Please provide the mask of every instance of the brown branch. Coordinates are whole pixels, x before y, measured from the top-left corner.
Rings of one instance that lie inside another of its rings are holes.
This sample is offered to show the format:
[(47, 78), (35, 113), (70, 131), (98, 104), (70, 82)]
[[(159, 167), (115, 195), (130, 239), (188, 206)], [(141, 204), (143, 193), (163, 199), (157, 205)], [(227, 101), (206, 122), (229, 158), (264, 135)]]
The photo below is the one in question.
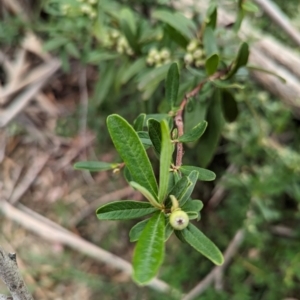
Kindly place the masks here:
[[(17, 265), (16, 258), (16, 254), (10, 254), (12, 253), (6, 254), (0, 247), (0, 277), (5, 284), (9, 290), (11, 294), (13, 300), (33, 300), (33, 299), (26, 286), (23, 279), (20, 274)], [(3, 300), (6, 296), (1, 295)], [(10, 297), (5, 298), (8, 300)]]
[[(184, 133), (183, 113), (186, 105), (189, 99), (190, 98), (194, 97), (200, 92), (203, 87), (205, 83), (218, 79), (227, 74), (231, 67), (232, 66), (230, 66), (226, 68), (217, 72), (216, 73), (200, 82), (194, 89), (186, 94), (183, 99), (178, 110), (177, 111), (174, 119), (178, 132), (178, 137), (182, 136)], [(182, 160), (184, 153), (183, 147), (182, 143), (178, 142), (177, 141), (176, 150), (177, 148), (176, 159), (176, 167), (178, 167), (179, 168), (182, 164)]]

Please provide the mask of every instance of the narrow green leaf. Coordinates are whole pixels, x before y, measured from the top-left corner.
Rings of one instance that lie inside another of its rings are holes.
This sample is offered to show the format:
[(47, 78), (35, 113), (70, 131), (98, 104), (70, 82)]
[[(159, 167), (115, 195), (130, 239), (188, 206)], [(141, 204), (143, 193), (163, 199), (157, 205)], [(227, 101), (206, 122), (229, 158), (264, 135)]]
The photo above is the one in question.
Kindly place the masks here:
[(212, 27), (209, 26), (205, 28), (205, 29), (203, 37), (203, 42), (206, 56), (206, 60), (205, 64), (207, 75), (211, 75), (215, 73), (217, 69), (219, 62), (219, 56), (218, 49), (216, 41)]
[(192, 201), (187, 201), (183, 207), (182, 205), (182, 210), (187, 212), (190, 211), (194, 211), (198, 212), (202, 210), (203, 206), (203, 202), (200, 200), (190, 200)]
[(123, 200), (121, 201), (117, 201), (106, 204), (98, 208), (96, 212), (98, 219), (103, 220), (124, 220), (138, 218), (152, 213), (158, 210), (149, 203), (139, 201), (127, 200)]
[(238, 108), (237, 103), (232, 93), (225, 89), (226, 90), (222, 90), (222, 108), (224, 117), (227, 122), (233, 122), (235, 121), (237, 117), (239, 112)]
[(57, 36), (52, 39), (47, 41), (43, 46), (44, 50), (51, 51), (52, 51), (64, 45), (68, 42), (68, 39), (65, 37), (61, 36)]
[(133, 126), (136, 131), (143, 131), (145, 121), (146, 117), (146, 114), (142, 113), (134, 120), (134, 124)]
[(142, 221), (137, 223), (137, 224), (132, 227), (129, 233), (130, 242), (134, 242), (138, 240), (142, 232), (146, 226), (149, 220), (150, 220), (149, 218)]
[(193, 127), (191, 131), (185, 133), (180, 137), (178, 139), (179, 142), (192, 142), (197, 140), (202, 136), (205, 131), (207, 126), (207, 122), (205, 121), (201, 121), (201, 122), (194, 127)]
[(149, 282), (153, 277), (155, 277), (163, 261), (164, 255), (165, 229), (165, 218), (164, 213), (158, 212), (151, 217), (139, 238), (134, 252), (133, 259), (133, 279), (139, 284), (145, 284)]
[(143, 73), (143, 75), (138, 78), (138, 89), (142, 91), (146, 90), (146, 88), (152, 85), (158, 85), (161, 81), (165, 79), (170, 65), (169, 64), (165, 64), (160, 67), (155, 68)]
[(191, 183), (187, 189), (186, 189), (184, 194), (182, 194), (180, 198), (177, 198), (178, 202), (179, 202), (179, 206), (182, 207), (190, 197), (193, 191), (198, 178), (198, 172), (193, 170), (188, 176), (188, 179)]
[(152, 143), (149, 137), (149, 136), (148, 132), (144, 131), (137, 131), (137, 133), (142, 143), (146, 149), (150, 147), (151, 145), (152, 147)]
[(222, 254), (215, 244), (209, 239), (196, 227), (193, 224), (189, 223), (188, 227), (180, 231), (179, 233), (185, 241), (189, 244), (196, 250), (212, 261), (214, 263), (217, 265), (222, 265), (224, 261), (223, 255)]
[[(225, 82), (225, 81), (218, 80), (214, 80), (210, 82), (218, 88), (225, 89), (231, 88), (236, 89), (244, 89), (245, 87), (245, 86), (238, 83)], [(247, 67), (248, 69), (248, 66)]]
[(123, 168), (123, 175), (125, 179), (128, 183), (128, 185), (130, 181), (131, 182), (133, 180), (131, 175), (130, 172), (126, 166)]
[[(180, 178), (174, 186), (170, 193), (169, 194), (174, 196), (178, 201), (181, 200), (188, 191), (189, 187), (193, 184), (192, 183), (187, 176), (183, 176), (185, 177)], [(170, 208), (172, 204), (170, 199), (168, 198), (166, 201), (165, 206), (168, 208)], [(177, 172), (173, 174), (176, 175), (177, 173)]]
[(258, 6), (253, 3), (249, 1), (245, 1), (244, 3), (243, 1), (242, 7), (245, 11), (253, 13), (255, 13), (259, 12), (259, 10)]
[(215, 29), (217, 20), (217, 7), (215, 3), (212, 3), (209, 7), (206, 14), (206, 26), (210, 26), (213, 29)]
[(137, 53), (139, 52), (139, 46), (137, 41), (138, 41), (136, 34), (136, 28), (135, 19), (133, 14), (131, 10), (127, 8), (123, 9), (122, 9), (120, 14), (121, 16), (120, 21), (120, 25), (121, 29), (125, 36), (131, 48)]
[(160, 159), (160, 167), (159, 182), (159, 186), (158, 199), (160, 203), (163, 203), (167, 194), (169, 180), (170, 168), (173, 150), (173, 145), (172, 147), (170, 136), (168, 124), (166, 120), (162, 120), (160, 124), (161, 125), (162, 141)]
[(177, 99), (179, 87), (179, 72), (177, 63), (172, 63), (170, 67), (167, 75), (165, 88), (166, 90), (166, 98), (169, 104), (171, 110), (175, 106)]
[(121, 55), (117, 53), (110, 53), (105, 51), (101, 51), (99, 50), (97, 51), (92, 51), (88, 53), (86, 57), (85, 62), (89, 64), (99, 64), (99, 63), (104, 61), (111, 60), (115, 59)]
[(158, 191), (157, 183), (155, 177), (152, 167), (146, 152), (137, 134), (131, 125), (124, 119), (120, 115), (112, 114), (107, 119), (107, 124), (110, 135), (115, 146), (118, 152), (129, 170), (133, 180), (142, 186), (149, 191), (156, 199)]
[(105, 100), (110, 90), (114, 83), (115, 70), (114, 63), (115, 62), (109, 62), (106, 66), (106, 67), (101, 74), (101, 79), (97, 82), (96, 87), (95, 96), (94, 96), (97, 107), (98, 106)]
[(68, 54), (75, 58), (79, 59), (80, 57), (80, 53), (78, 49), (75, 45), (74, 43), (70, 42), (68, 43), (67, 43), (65, 47)]
[(169, 221), (166, 221), (165, 232), (165, 242), (168, 240), (174, 231), (174, 228), (170, 225)]
[(95, 172), (110, 170), (115, 168), (120, 164), (116, 163), (111, 163), (96, 161), (82, 161), (74, 164), (74, 169), (81, 170), (88, 170), (94, 172)]
[(184, 174), (187, 175), (192, 171), (196, 171), (198, 174), (198, 180), (205, 181), (211, 181), (215, 180), (216, 176), (215, 173), (207, 169), (202, 168), (194, 166), (189, 166), (183, 165), (180, 167), (180, 171)]
[(278, 78), (284, 83), (286, 83), (286, 79), (281, 76), (275, 72), (272, 71), (267, 69), (262, 68), (258, 66), (250, 65), (246, 65), (247, 69), (261, 72), (272, 75)]
[(148, 130), (150, 139), (157, 154), (160, 155), (161, 150), (162, 138), (161, 127), (160, 122), (154, 119), (149, 119), (148, 122)]
[(208, 76), (210, 76), (214, 74), (217, 70), (219, 63), (219, 59), (220, 61), (219, 55), (216, 53), (215, 53), (210, 56), (206, 58), (205, 65), (206, 72)]
[(225, 80), (231, 78), (238, 70), (240, 68), (246, 65), (248, 61), (249, 53), (249, 47), (247, 43), (245, 42), (243, 42), (240, 47), (236, 58), (234, 62), (232, 63), (231, 68), (227, 75), (223, 78), (221, 78)]
[(164, 29), (164, 37), (168, 37), (173, 42), (177, 43), (178, 45), (184, 49), (186, 49), (187, 45), (188, 45), (189, 39), (188, 39), (178, 31), (168, 24), (165, 24)]
[(194, 37), (194, 33), (196, 29), (195, 24), (180, 13), (173, 13), (169, 11), (165, 10), (157, 10), (152, 13), (152, 17), (155, 19), (159, 20), (169, 25), (182, 34), (185, 38), (189, 40), (193, 38)]
[(207, 166), (213, 157), (219, 141), (224, 122), (224, 119), (222, 113), (221, 104), (220, 93), (219, 89), (215, 89), (213, 96), (211, 98), (210, 104), (208, 108), (206, 117), (204, 118), (207, 120), (208, 124), (206, 131), (200, 139), (195, 151), (199, 154), (198, 162), (201, 167)]
[(186, 211), (187, 214), (189, 218), (189, 220), (199, 219), (199, 212), (193, 211)]
[(123, 74), (121, 81), (122, 84), (124, 84), (128, 82), (128, 81), (142, 70), (146, 68), (146, 65), (145, 58), (139, 58), (141, 59), (137, 59), (134, 63), (133, 62), (130, 66)]
[(133, 188), (137, 190), (150, 202), (152, 206), (159, 208), (161, 208), (161, 206), (157, 201), (155, 197), (145, 188), (136, 182), (132, 181), (128, 183), (133, 187)]

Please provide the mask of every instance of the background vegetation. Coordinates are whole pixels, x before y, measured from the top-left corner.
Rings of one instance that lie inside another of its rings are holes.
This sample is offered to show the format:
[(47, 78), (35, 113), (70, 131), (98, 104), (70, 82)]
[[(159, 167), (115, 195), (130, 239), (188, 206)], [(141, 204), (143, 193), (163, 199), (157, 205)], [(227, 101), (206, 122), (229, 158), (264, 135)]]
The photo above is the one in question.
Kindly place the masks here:
[[(5, 157), (0, 166), (1, 180), (5, 183), (5, 159), (26, 167), (32, 151), (55, 149), (55, 141), (59, 141), (59, 150), (52, 155), (46, 167), (31, 188), (27, 190), (20, 202), (97, 245), (127, 260), (131, 259), (134, 244), (129, 243), (128, 232), (134, 223), (97, 221), (94, 212), (78, 220), (78, 213), (99, 197), (127, 185), (120, 174), (102, 173), (91, 176), (72, 170), (72, 162), (86, 158), (113, 161), (118, 159), (111, 142), (105, 124), (106, 117), (112, 113), (118, 113), (132, 122), (141, 111), (150, 114), (167, 112), (164, 96), (164, 81), (170, 61), (177, 60), (182, 68), (181, 82), (183, 87), (180, 91), (182, 96), (206, 76), (204, 54), (199, 54), (199, 59), (189, 62), (188, 47), (208, 15), (194, 13), (192, 21), (183, 19), (177, 32), (168, 17), (158, 14), (163, 8), (177, 14), (172, 4), (167, 1), (101, 1), (101, 6), (97, 1), (49, 0), (35, 4), (28, 2), (27, 13), (31, 17), (27, 20), (2, 7), (0, 27), (0, 50), (12, 59), (28, 30), (33, 32), (42, 40), (43, 48), (61, 61), (61, 69), (43, 90), (60, 110), (59, 116), (53, 117), (51, 125), (48, 117), (39, 115), (40, 132), (47, 136), (47, 142), (39, 139), (27, 120), (17, 118), (2, 130), (6, 137)], [(203, 200), (204, 206), (198, 226), (224, 251), (238, 230), (244, 229), (244, 241), (223, 274), (220, 286), (210, 285), (198, 299), (210, 300), (219, 299), (298, 299), (300, 292), (300, 154), (299, 119), (292, 109), (253, 81), (248, 70), (244, 67), (226, 87), (234, 99), (233, 119), (221, 124), (217, 133), (213, 132), (215, 151), (205, 150), (201, 144), (191, 145), (186, 149), (185, 162), (207, 167), (218, 175), (216, 182), (202, 182), (197, 184), (193, 198)], [(0, 218), (1, 233), (0, 244), (10, 245), (19, 254), (26, 281), (34, 294), (47, 299), (170, 299), (170, 295), (165, 295), (146, 287), (137, 287), (129, 277), (59, 243), (49, 243), (25, 230), (7, 218)], [(183, 292), (189, 291), (211, 271), (213, 264), (186, 245), (179, 245), (178, 239), (172, 238), (167, 243), (166, 258), (158, 277)], [(232, 27), (229, 31), (221, 27), (214, 30), (219, 54), (224, 64), (234, 60), (241, 41)], [(205, 119), (215, 86), (209, 83), (187, 107), (185, 115), (187, 128), (193, 126), (193, 120)], [(257, 9), (250, 7), (247, 12), (254, 24), (288, 45), (294, 43)], [(280, 1), (275, 1), (290, 18), (299, 19), (300, 9), (298, 1)], [(89, 143), (84, 152), (74, 158), (70, 153), (71, 149), (76, 149), (78, 136), (96, 135), (93, 145)], [(1, 66), (0, 79), (3, 86), (8, 80)], [(27, 57), (31, 64), (39, 63), (35, 57)], [(237, 3), (228, 0), (227, 5), (236, 9)], [(198, 44), (197, 49), (203, 50), (204, 45)], [(68, 165), (59, 168), (66, 160)]]

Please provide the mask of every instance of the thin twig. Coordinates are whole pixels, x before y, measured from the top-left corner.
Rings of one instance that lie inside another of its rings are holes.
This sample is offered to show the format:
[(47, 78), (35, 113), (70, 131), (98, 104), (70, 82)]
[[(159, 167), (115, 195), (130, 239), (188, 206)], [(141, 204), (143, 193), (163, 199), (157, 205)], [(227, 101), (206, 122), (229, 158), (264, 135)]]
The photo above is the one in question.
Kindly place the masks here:
[[(46, 240), (65, 245), (75, 250), (85, 254), (91, 257), (123, 272), (128, 275), (132, 275), (132, 267), (130, 263), (115, 255), (87, 241), (71, 232), (66, 232), (65, 229), (61, 229), (55, 228), (19, 210), (3, 199), (0, 199), (0, 209), (6, 217), (18, 223), (27, 229), (35, 233)], [(173, 288), (163, 281), (155, 278), (147, 285), (150, 287), (160, 292), (169, 294), (172, 293), (179, 295), (179, 291)]]
[(229, 264), (231, 260), (238, 250), (244, 239), (245, 235), (245, 233), (243, 229), (239, 229), (236, 233), (234, 237), (229, 244), (224, 254), (224, 262), (222, 266), (214, 267), (208, 275), (187, 294), (181, 299), (184, 300), (191, 300), (195, 298), (204, 292), (212, 283), (218, 276), (219, 280), (222, 278), (223, 273), (225, 269)]
[(33, 164), (24, 176), (20, 183), (18, 185), (13, 192), (9, 200), (11, 202), (10, 203), (14, 204), (18, 202), (34, 181), (38, 175), (44, 167), (50, 157), (50, 155), (46, 154), (44, 156), (40, 155), (34, 160)]
[[(209, 77), (200, 82), (194, 89), (186, 94), (183, 99), (177, 112), (176, 113), (174, 120), (178, 131), (178, 137), (182, 136), (184, 133), (183, 113), (186, 105), (187, 104), (189, 99), (196, 96), (201, 90), (205, 83), (218, 79), (225, 75), (230, 69), (230, 66), (222, 70), (221, 70)], [(182, 143), (178, 142), (177, 141), (176, 150), (177, 148), (176, 159), (176, 167), (178, 167), (179, 168), (182, 164), (182, 160), (184, 153), (183, 147)]]

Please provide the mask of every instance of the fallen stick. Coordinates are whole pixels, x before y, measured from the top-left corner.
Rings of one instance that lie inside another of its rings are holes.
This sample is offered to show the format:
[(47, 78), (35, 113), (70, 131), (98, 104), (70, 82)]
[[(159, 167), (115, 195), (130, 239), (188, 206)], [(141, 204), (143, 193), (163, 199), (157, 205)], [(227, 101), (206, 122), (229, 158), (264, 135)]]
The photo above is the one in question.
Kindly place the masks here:
[[(13, 300), (33, 300), (33, 299), (27, 288), (25, 283), (19, 272), (17, 265), (16, 256), (15, 254), (6, 254), (3, 249), (0, 248), (0, 278), (5, 284), (9, 290)], [(11, 297), (7, 296), (1, 295), (2, 299), (8, 300)]]
[[(102, 249), (78, 236), (71, 232), (66, 232), (65, 229), (60, 229), (50, 226), (31, 216), (30, 216), (16, 208), (3, 199), (0, 199), (0, 210), (6, 217), (18, 223), (25, 228), (35, 233), (46, 240), (64, 245), (89, 256), (109, 266), (117, 269), (129, 275), (132, 275), (132, 267), (130, 263), (115, 255), (107, 251)], [(179, 295), (181, 293), (162, 281), (156, 278), (147, 284), (150, 287), (162, 293)]]
[(300, 33), (294, 28), (289, 19), (273, 1), (265, 0), (254, 0), (261, 8), (278, 26), (283, 29), (290, 38), (299, 46), (300, 46)]

